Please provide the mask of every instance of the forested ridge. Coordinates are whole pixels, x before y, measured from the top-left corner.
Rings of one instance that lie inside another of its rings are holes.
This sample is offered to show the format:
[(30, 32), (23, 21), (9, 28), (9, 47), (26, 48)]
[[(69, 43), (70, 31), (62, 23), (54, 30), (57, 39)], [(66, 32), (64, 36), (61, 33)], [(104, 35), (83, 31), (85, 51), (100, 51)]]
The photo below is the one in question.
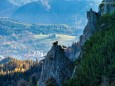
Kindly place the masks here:
[(110, 13), (112, 14), (106, 14), (101, 17), (97, 22), (97, 30), (93, 36), (87, 41), (83, 47), (83, 55), (81, 60), (80, 58), (80, 62), (76, 61), (77, 68), (76, 71), (75, 78), (71, 79), (64, 84), (64, 86), (100, 86), (103, 82), (103, 78), (107, 79), (109, 83), (109, 86), (115, 86), (114, 79), (113, 80), (115, 73), (115, 13)]

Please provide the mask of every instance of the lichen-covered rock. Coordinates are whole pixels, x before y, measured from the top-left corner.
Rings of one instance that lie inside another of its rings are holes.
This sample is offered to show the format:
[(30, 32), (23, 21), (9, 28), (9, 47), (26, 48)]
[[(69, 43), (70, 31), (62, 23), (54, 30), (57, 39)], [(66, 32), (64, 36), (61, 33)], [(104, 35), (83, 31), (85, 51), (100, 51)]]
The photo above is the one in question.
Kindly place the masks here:
[(50, 78), (51, 78), (51, 80), (50, 85), (52, 81), (53, 82), (56, 82), (51, 84), (57, 84), (57, 86), (61, 86), (63, 82), (69, 79), (70, 79), (70, 78), (72, 75), (73, 70), (74, 66), (72, 62), (69, 61), (71, 60), (67, 59), (69, 58), (65, 56), (65, 52), (64, 51), (60, 45), (54, 44), (49, 52), (48, 52), (47, 56), (46, 56), (43, 64), (41, 76), (39, 80), (38, 86), (45, 86), (47, 85)]

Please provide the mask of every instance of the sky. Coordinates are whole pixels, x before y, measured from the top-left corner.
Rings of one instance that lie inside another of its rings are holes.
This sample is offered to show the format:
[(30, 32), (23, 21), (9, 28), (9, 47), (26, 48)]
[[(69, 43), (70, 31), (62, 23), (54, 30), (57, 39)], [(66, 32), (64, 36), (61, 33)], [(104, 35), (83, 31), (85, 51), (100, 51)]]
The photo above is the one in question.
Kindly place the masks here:
[[(41, 1), (44, 4), (46, 5), (49, 6), (49, 4), (48, 3), (49, 1), (52, 1), (52, 0), (9, 0), (10, 2), (18, 6), (20, 6), (34, 1)], [(98, 5), (99, 3), (101, 3), (102, 0), (84, 0), (84, 1), (90, 1), (90, 2), (93, 2), (96, 3)], [(81, 1), (81, 0), (66, 0), (66, 1)], [(83, 1), (83, 0), (82, 0)]]
[(49, 0), (10, 0), (8, 1), (16, 5), (17, 6), (21, 6), (31, 2), (38, 1), (39, 1), (46, 5), (50, 5), (48, 4)]

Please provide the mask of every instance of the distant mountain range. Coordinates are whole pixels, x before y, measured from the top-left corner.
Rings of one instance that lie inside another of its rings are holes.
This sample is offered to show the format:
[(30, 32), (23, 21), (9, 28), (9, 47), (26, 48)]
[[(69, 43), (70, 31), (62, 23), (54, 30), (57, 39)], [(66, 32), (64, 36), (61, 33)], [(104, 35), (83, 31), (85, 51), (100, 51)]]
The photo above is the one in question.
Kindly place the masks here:
[(43, 0), (0, 0), (0, 45), (0, 55), (2, 55), (6, 57), (9, 56), (16, 57), (20, 59), (34, 59), (41, 57), (46, 54), (52, 45), (53, 42), (59, 40), (61, 44), (68, 46), (72, 44), (71, 43), (76, 41), (78, 40), (78, 36), (82, 34), (83, 29), (82, 29), (85, 25), (87, 21), (85, 16), (86, 12), (89, 8), (93, 6), (93, 7), (96, 11), (95, 6), (96, 8), (98, 4), (94, 5), (95, 4), (94, 1), (86, 0), (57, 0), (49, 0), (51, 1)]
[(11, 17), (12, 13), (16, 10), (17, 6), (11, 3), (7, 0), (0, 0), (0, 16), (2, 16), (3, 18), (3, 16), (7, 17)]
[(14, 4), (11, 3), (6, 0), (0, 0), (0, 2), (3, 2), (1, 3), (0, 4), (0, 11), (1, 11), (14, 7)]
[[(77, 20), (75, 20), (77, 16), (75, 15), (79, 15), (83, 17), (85, 16), (86, 9), (87, 10), (92, 6), (90, 6), (88, 1), (71, 1), (61, 0), (55, 1), (57, 0), (51, 0), (53, 1), (49, 2), (49, 4), (51, 8), (49, 9), (48, 9), (42, 4), (40, 3), (42, 2), (32, 2), (24, 5), (20, 7), (12, 14), (12, 18), (18, 20), (26, 22), (37, 23), (52, 24), (62, 24), (75, 25), (75, 21)], [(83, 22), (82, 24), (84, 24)], [(82, 10), (79, 10), (80, 9)]]
[[(2, 0), (1, 2), (3, 2), (0, 6), (1, 9), (5, 8), (3, 9), (5, 10), (0, 10), (0, 16), (7, 16), (20, 21), (31, 23), (48, 24), (65, 24), (77, 26), (77, 28), (83, 28), (83, 25), (84, 27), (86, 23), (86, 19), (85, 15), (87, 10), (92, 7), (96, 10), (95, 8), (99, 5), (94, 0), (90, 1), (91, 0), (77, 0), (79, 1), (73, 0), (55, 0), (37, 0), (6, 0)], [(80, 26), (82, 27), (79, 27)]]

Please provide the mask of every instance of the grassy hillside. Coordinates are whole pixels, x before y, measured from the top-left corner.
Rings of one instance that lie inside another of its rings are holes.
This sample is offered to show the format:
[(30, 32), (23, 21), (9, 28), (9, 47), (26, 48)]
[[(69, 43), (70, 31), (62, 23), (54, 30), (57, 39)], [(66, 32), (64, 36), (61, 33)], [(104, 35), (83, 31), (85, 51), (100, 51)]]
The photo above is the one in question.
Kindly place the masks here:
[(113, 83), (115, 80), (112, 80), (112, 76), (113, 78), (115, 74), (115, 13), (111, 14), (108, 14), (101, 17), (98, 22), (97, 27), (97, 31), (90, 39), (90, 40), (85, 43), (83, 51), (84, 51), (83, 55), (83, 59), (81, 60), (80, 64), (77, 65), (76, 74), (77, 77), (67, 82), (64, 86), (100, 86), (100, 83), (101, 85), (103, 81), (102, 78), (109, 79), (109, 85), (111, 86), (115, 86), (115, 84)]

